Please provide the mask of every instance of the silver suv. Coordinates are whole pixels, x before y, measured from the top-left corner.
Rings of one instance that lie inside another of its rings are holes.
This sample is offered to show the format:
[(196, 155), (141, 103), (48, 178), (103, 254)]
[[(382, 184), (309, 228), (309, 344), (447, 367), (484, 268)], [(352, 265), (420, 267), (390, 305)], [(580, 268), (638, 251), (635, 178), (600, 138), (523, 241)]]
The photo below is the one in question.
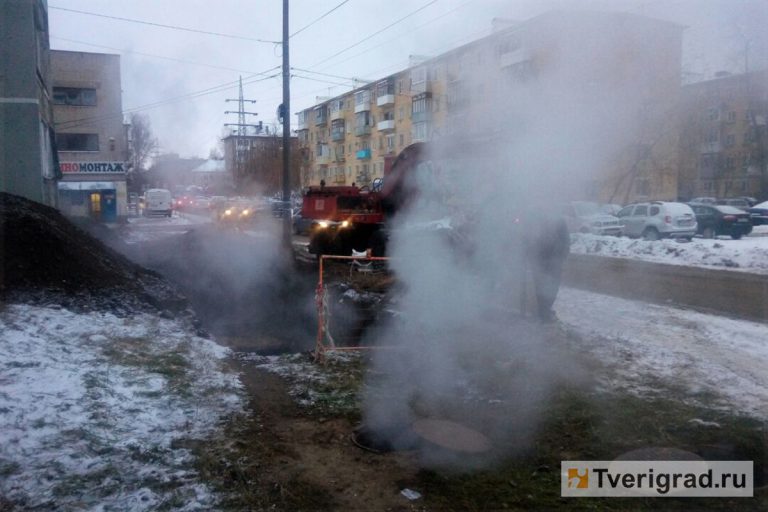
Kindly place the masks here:
[(691, 207), (683, 203), (654, 201), (629, 205), (619, 211), (617, 215), (621, 220), (624, 226), (623, 233), (631, 237), (642, 237), (647, 240), (657, 240), (661, 238), (685, 238), (689, 240), (696, 234), (697, 224), (695, 215)]

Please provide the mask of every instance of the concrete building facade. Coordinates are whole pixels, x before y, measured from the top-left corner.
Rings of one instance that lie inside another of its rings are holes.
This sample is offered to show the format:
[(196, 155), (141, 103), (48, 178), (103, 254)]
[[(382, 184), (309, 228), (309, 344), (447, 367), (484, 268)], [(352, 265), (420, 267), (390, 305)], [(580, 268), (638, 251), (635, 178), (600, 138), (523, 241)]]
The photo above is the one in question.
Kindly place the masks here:
[(55, 206), (58, 170), (55, 156), (50, 88), (49, 41), (47, 0), (4, 0), (0, 5), (0, 190), (22, 196), (35, 201)]
[[(551, 12), (524, 22), (500, 24), (492, 34), (430, 59), (412, 57), (407, 69), (337, 97), (319, 100), (316, 105), (298, 113), (298, 138), (309, 150), (310, 158), (302, 177), (302, 185), (339, 184), (366, 186), (385, 175), (394, 156), (412, 142), (441, 141), (452, 147), (484, 147), (499, 154), (498, 145), (525, 144), (531, 133), (543, 132), (537, 143), (545, 148), (549, 132), (554, 149), (542, 149), (541, 153), (559, 154), (562, 176), (574, 175), (567, 162), (581, 160), (590, 168), (578, 170), (583, 176), (573, 197), (625, 203), (645, 199), (673, 199), (677, 197), (677, 139), (682, 41), (682, 26), (627, 13), (576, 12)], [(497, 164), (514, 167), (521, 165), (505, 155)], [(584, 148), (604, 138), (602, 147)], [(580, 132), (591, 130), (591, 139)], [(579, 145), (580, 137), (589, 143)]]
[(90, 217), (97, 221), (113, 222), (127, 214), (127, 189), (126, 182), (128, 154), (126, 127), (123, 122), (120, 55), (52, 50), (51, 57), (52, 92), (57, 144), (62, 180), (58, 183), (59, 206), (64, 214), (77, 217)]
[(681, 197), (689, 199), (695, 197), (727, 197), (748, 196), (764, 199), (768, 197), (768, 69), (757, 72), (736, 75), (724, 74), (717, 78), (688, 85), (682, 88), (683, 128), (681, 138)]
[[(272, 134), (264, 133), (245, 135), (230, 135), (223, 138), (225, 168), (235, 191), (240, 195), (273, 194), (282, 191), (283, 154), (282, 149), (282, 137), (273, 132)], [(290, 177), (292, 190), (300, 186), (300, 170), (306, 158), (306, 151), (301, 148), (297, 136), (290, 137), (291, 151)]]

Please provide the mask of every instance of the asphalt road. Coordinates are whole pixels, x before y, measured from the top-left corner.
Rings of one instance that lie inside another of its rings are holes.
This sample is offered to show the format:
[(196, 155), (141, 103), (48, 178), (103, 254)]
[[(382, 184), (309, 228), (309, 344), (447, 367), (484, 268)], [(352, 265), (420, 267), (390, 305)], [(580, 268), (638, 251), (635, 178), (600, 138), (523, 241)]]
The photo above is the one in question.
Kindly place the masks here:
[[(743, 272), (671, 265), (621, 258), (572, 254), (568, 258), (563, 278), (563, 285), (604, 294), (659, 304), (671, 304), (724, 315), (760, 321), (768, 321), (768, 276)], [(162, 237), (159, 231), (182, 232), (211, 223), (209, 217), (184, 212), (171, 219), (136, 219), (130, 228), (148, 234), (153, 231)], [(308, 238), (303, 236), (293, 236), (294, 256), (308, 267), (314, 264), (315, 258), (307, 252)], [(255, 236), (259, 233), (244, 233)]]

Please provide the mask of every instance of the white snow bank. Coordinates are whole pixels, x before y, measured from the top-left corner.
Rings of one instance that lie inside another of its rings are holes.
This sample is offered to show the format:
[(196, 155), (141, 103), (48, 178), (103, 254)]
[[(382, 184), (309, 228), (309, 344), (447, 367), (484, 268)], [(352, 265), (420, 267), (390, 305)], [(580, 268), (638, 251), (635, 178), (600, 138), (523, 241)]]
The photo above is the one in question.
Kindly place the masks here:
[(56, 508), (86, 510), (152, 510), (162, 506), (182, 510), (209, 509), (215, 502), (208, 489), (199, 482), (191, 466), (192, 456), (188, 450), (172, 445), (175, 440), (204, 437), (215, 429), (221, 416), (241, 408), (238, 376), (222, 371), (222, 358), (229, 352), (211, 341), (191, 335), (179, 323), (145, 314), (123, 319), (106, 313), (79, 314), (63, 309), (12, 304), (0, 311), (0, 475), (0, 494), (26, 508)]
[(768, 325), (624, 299), (567, 288), (562, 288), (555, 307), (561, 321), (580, 336), (591, 354), (615, 369), (615, 375), (606, 376), (606, 384), (611, 387), (639, 393), (664, 391), (655, 387), (654, 382), (659, 377), (667, 383), (685, 388), (695, 400), (697, 395), (709, 399), (714, 395), (714, 406), (768, 419)]
[(768, 236), (762, 236), (762, 232), (739, 240), (724, 239), (701, 239), (695, 238), (690, 242), (678, 242), (674, 240), (645, 241), (640, 239), (582, 234), (572, 234), (571, 252), (575, 254), (585, 254), (623, 258), (629, 258), (668, 264), (704, 267), (713, 267), (757, 273), (768, 274)]

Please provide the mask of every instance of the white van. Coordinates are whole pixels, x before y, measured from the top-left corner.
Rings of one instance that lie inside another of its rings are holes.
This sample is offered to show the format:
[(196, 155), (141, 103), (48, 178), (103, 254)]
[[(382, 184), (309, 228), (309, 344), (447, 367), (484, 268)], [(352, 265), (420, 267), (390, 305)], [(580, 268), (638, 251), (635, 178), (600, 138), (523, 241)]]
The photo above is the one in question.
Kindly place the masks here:
[(172, 199), (171, 192), (166, 189), (150, 189), (145, 192), (144, 209), (144, 215), (163, 215), (168, 217), (172, 217)]

